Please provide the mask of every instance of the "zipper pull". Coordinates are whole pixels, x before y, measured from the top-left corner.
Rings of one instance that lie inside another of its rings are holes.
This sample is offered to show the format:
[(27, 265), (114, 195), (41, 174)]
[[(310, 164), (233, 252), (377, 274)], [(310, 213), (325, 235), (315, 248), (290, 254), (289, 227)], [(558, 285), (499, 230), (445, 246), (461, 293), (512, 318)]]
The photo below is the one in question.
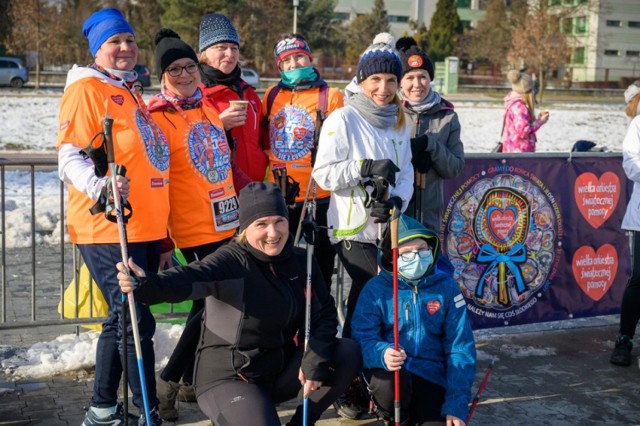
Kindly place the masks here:
[(407, 301), (405, 304), (405, 317), (408, 322), (409, 320), (409, 313), (410, 309), (409, 304)]
[(415, 304), (417, 303), (418, 287), (416, 286), (414, 286), (413, 290), (413, 303)]

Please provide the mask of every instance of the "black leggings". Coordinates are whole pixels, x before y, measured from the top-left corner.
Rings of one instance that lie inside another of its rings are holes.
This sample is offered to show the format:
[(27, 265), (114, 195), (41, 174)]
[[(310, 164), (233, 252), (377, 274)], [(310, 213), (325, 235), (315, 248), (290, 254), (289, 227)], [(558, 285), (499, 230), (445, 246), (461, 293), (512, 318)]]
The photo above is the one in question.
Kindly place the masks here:
[(377, 255), (378, 251), (376, 245), (371, 243), (363, 243), (345, 240), (340, 242), (334, 246), (340, 260), (352, 281), (347, 301), (347, 312), (343, 328), (342, 337), (351, 337), (351, 319), (360, 293), (366, 283), (377, 274)]
[[(426, 425), (435, 422), (443, 422), (447, 419), (440, 414), (445, 400), (445, 391), (443, 387), (426, 380), (401, 368), (400, 373), (400, 391), (401, 421), (411, 420), (407, 424), (414, 425)], [(375, 403), (384, 419), (391, 420), (394, 416), (394, 401), (395, 397), (394, 386), (394, 373), (383, 369), (365, 369), (363, 373), (366, 381)]]
[[(280, 375), (273, 381), (268, 383), (254, 384), (234, 379), (221, 380), (211, 388), (198, 396), (198, 403), (201, 409), (216, 426), (248, 425), (257, 426), (280, 426), (281, 424), (275, 405), (297, 397), (302, 403), (302, 388), (298, 376), (303, 350), (301, 344)], [(319, 389), (311, 393), (308, 399), (308, 424), (313, 425), (327, 408), (343, 393), (361, 368), (361, 359), (359, 345), (351, 339), (338, 339), (331, 361), (330, 376)], [(302, 425), (303, 415), (303, 407), (300, 403), (288, 425)]]
[(632, 255), (632, 272), (626, 288), (624, 292), (621, 305), (620, 324), (620, 334), (633, 338), (637, 325), (640, 320), (640, 231), (632, 231), (632, 237), (631, 249)]

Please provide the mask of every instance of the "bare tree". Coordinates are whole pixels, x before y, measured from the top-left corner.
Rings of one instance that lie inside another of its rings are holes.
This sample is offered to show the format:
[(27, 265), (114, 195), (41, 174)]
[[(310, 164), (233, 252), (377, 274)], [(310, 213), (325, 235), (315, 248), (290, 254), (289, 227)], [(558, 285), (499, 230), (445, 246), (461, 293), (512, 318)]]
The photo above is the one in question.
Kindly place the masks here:
[(555, 13), (550, 13), (546, 1), (541, 1), (531, 7), (527, 16), (523, 21), (521, 26), (517, 28), (513, 36), (511, 51), (508, 56), (511, 65), (517, 68), (532, 68), (538, 71), (539, 75), (540, 89), (538, 96), (540, 101), (542, 101), (544, 90), (545, 74), (550, 71), (563, 66), (569, 61), (571, 52), (567, 41), (567, 36), (562, 32), (561, 25), (562, 20), (570, 11), (565, 9)]
[(34, 51), (36, 55), (35, 69), (36, 73), (35, 85), (37, 90), (40, 85), (40, 72), (44, 54), (54, 55), (60, 51), (63, 41), (59, 35), (63, 32), (64, 20), (60, 18), (60, 4), (56, 4), (46, 0), (9, 0), (8, 14), (12, 24), (11, 30), (7, 44), (9, 49), (13, 53), (25, 53), (29, 51)]
[(503, 0), (489, 0), (487, 7), (485, 18), (479, 22), (476, 28), (466, 31), (463, 36), (457, 51), (462, 57), (472, 62), (488, 62), (499, 68), (507, 64), (507, 56), (512, 44), (512, 25), (508, 17), (506, 8)]

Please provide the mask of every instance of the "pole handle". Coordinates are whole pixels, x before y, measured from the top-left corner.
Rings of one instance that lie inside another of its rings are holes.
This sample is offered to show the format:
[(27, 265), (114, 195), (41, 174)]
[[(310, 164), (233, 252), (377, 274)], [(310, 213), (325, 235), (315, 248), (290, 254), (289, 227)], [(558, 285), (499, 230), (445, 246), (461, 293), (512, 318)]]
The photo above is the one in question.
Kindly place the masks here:
[(106, 145), (107, 155), (107, 163), (114, 163), (115, 159), (113, 142), (112, 129), (114, 120), (110, 117), (108, 112), (103, 121), (103, 128)]

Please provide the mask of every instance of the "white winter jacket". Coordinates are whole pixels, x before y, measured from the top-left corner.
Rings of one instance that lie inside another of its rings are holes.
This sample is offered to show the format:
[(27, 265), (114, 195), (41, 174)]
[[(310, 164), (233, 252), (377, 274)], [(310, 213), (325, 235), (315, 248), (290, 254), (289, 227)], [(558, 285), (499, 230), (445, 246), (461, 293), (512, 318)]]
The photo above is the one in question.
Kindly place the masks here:
[(633, 191), (622, 222), (622, 228), (626, 230), (640, 231), (640, 114), (630, 122), (623, 144), (623, 167), (626, 174), (629, 179), (634, 182)]
[(397, 196), (402, 199), (402, 212), (406, 209), (412, 196), (414, 175), (411, 159), (410, 140), (408, 126), (398, 129), (393, 127), (385, 129), (375, 128), (364, 119), (357, 110), (348, 105), (334, 111), (325, 121), (322, 128), (317, 155), (312, 176), (320, 187), (331, 192), (330, 201), (327, 217), (331, 242), (335, 244), (341, 240), (351, 240), (375, 244), (378, 237), (378, 226), (370, 215), (365, 203), (367, 197), (363, 183), (370, 179), (361, 177), (361, 160), (368, 159), (376, 160), (390, 159), (401, 169), (396, 174), (396, 186), (389, 188), (389, 197)]

